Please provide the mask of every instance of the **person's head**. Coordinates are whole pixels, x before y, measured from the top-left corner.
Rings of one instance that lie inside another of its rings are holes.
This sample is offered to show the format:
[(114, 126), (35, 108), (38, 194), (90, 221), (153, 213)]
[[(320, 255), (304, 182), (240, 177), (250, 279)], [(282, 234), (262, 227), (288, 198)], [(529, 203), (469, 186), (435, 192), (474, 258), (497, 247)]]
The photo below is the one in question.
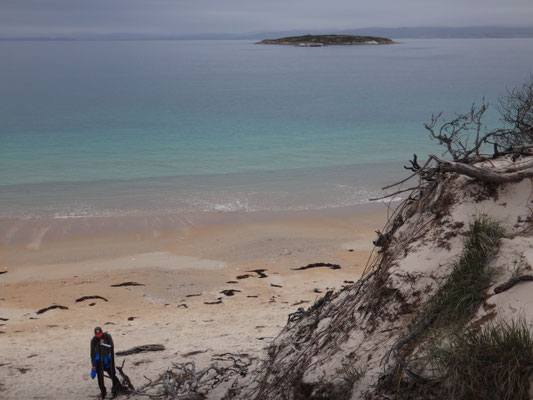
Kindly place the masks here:
[(94, 330), (94, 336), (98, 338), (101, 338), (103, 333), (101, 328), (99, 327), (95, 327)]

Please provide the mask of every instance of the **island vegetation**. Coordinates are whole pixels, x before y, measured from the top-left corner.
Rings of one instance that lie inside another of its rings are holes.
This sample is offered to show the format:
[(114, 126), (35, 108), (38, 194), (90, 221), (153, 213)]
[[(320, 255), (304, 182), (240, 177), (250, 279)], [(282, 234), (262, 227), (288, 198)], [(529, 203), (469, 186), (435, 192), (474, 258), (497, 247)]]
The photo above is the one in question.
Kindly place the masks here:
[(274, 39), (265, 39), (256, 43), (259, 44), (290, 45), (302, 47), (319, 47), (331, 45), (360, 45), (383, 44), (393, 44), (397, 43), (388, 38), (368, 36), (340, 35), (312, 35), (307, 35), (286, 37)]

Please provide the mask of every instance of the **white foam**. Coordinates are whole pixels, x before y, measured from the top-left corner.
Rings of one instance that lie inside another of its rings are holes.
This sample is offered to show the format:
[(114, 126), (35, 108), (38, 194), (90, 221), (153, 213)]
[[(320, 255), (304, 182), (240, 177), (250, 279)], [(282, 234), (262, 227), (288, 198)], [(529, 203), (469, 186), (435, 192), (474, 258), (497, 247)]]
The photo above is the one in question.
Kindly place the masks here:
[[(125, 198), (124, 207), (110, 208), (104, 208), (88, 202), (76, 202), (55, 207), (50, 206), (22, 213), (13, 212), (3, 218), (38, 218), (45, 217), (57, 219), (124, 217), (136, 217), (166, 215), (177, 215), (189, 213), (206, 212), (229, 213), (267, 211), (288, 211), (317, 210), (350, 206), (367, 203), (369, 199), (383, 196), (383, 191), (359, 185), (352, 185), (344, 183), (326, 183), (314, 182), (307, 186), (303, 184), (299, 187), (292, 187), (287, 190), (269, 190), (265, 188), (261, 190), (245, 191), (211, 190), (199, 192), (177, 193), (172, 197), (160, 198), (148, 196), (145, 203), (147, 207), (135, 208), (129, 208)], [(391, 201), (400, 201), (399, 196)], [(137, 201), (144, 206), (142, 199)]]

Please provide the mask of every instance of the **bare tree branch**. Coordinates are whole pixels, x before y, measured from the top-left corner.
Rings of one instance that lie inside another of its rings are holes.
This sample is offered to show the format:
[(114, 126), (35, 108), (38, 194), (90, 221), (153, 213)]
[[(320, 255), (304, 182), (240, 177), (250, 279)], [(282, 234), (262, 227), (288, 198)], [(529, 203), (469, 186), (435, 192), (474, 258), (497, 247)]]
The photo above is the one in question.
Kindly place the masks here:
[(429, 132), (431, 138), (437, 140), (440, 144), (445, 146), (446, 150), (444, 154), (448, 154), (452, 157), (453, 161), (460, 162), (469, 162), (473, 159), (482, 156), (482, 151), (487, 144), (495, 144), (498, 151), (497, 146), (501, 141), (501, 136), (507, 134), (507, 130), (488, 130), (483, 122), (483, 118), (490, 105), (483, 100), (481, 106), (472, 105), (470, 111), (464, 114), (458, 114), (453, 120), (441, 123), (442, 112), (432, 116), (430, 122), (423, 125)]

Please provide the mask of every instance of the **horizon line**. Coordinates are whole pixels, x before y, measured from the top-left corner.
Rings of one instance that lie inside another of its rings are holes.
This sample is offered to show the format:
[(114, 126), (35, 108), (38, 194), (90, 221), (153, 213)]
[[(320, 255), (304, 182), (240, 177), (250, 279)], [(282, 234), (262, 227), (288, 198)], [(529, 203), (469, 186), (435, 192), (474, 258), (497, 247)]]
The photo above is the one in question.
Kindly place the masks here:
[(351, 28), (339, 29), (302, 29), (280, 30), (268, 30), (236, 33), (232, 32), (180, 33), (145, 33), (117, 31), (100, 33), (90, 32), (48, 33), (29, 33), (21, 35), (0, 35), (0, 40), (5, 41), (38, 40), (63, 41), (118, 40), (196, 40), (245, 39), (259, 38), (267, 35), (302, 34), (322, 34), (326, 32), (333, 34), (368, 31), (371, 36), (373, 31), (396, 33), (402, 32), (422, 38), (426, 37), (431, 38), (473, 38), (478, 37), (491, 38), (526, 38), (533, 37), (533, 26), (478, 25), (466, 26), (416, 26), (382, 27)]

